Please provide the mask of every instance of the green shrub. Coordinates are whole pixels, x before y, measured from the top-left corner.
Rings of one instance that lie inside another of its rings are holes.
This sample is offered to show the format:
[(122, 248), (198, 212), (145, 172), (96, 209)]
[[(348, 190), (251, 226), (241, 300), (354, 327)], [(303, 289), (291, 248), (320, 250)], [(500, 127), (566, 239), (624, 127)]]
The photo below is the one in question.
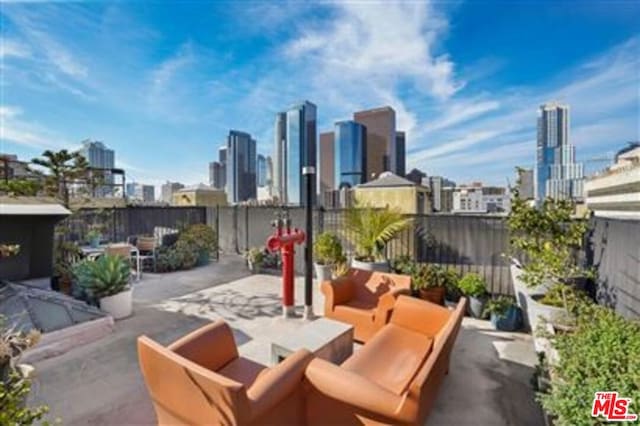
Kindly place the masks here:
[(497, 297), (488, 300), (483, 313), (483, 316), (488, 316), (493, 314), (501, 318), (505, 316), (507, 312), (512, 306), (516, 306), (516, 302), (514, 297), (501, 295)]
[(158, 249), (156, 257), (156, 270), (159, 272), (170, 272), (194, 268), (193, 267), (197, 264), (199, 254), (198, 249), (190, 243), (180, 239), (176, 244), (170, 247), (162, 247)]
[(485, 280), (479, 275), (475, 273), (468, 273), (459, 281), (458, 285), (462, 293), (467, 296), (479, 298), (485, 296), (487, 293)]
[(417, 265), (412, 259), (409, 255), (404, 255), (394, 258), (390, 263), (391, 270), (395, 273), (405, 275), (412, 275), (416, 272)]
[(79, 285), (89, 291), (91, 295), (99, 298), (111, 296), (120, 293), (128, 288), (131, 270), (128, 260), (116, 255), (109, 255), (105, 254), (94, 261), (86, 260), (79, 263), (73, 270)]
[(323, 232), (317, 236), (313, 247), (316, 263), (324, 265), (331, 265), (340, 262), (343, 258), (343, 251), (341, 243), (337, 236), (328, 232)]
[(44, 406), (34, 407), (30, 407), (26, 406), (25, 401), (30, 391), (30, 381), (21, 377), (17, 372), (12, 372), (6, 380), (0, 380), (0, 425), (23, 426), (31, 425), (41, 420), (44, 415), (48, 412), (48, 407)]
[(538, 301), (543, 304), (556, 307), (566, 307), (569, 312), (571, 312), (575, 309), (577, 304), (581, 302), (586, 304), (588, 299), (585, 293), (572, 287), (574, 286), (557, 283), (549, 288), (542, 298)]
[(458, 278), (455, 272), (434, 264), (419, 264), (413, 269), (412, 278), (412, 286), (415, 290), (440, 287), (449, 288), (456, 285)]
[(195, 224), (187, 227), (179, 234), (178, 243), (182, 242), (183, 248), (188, 246), (189, 248), (197, 253), (205, 253), (209, 254), (217, 250), (217, 238), (214, 230), (209, 226), (205, 224)]
[(608, 308), (596, 305), (581, 304), (579, 308), (575, 331), (556, 335), (552, 341), (553, 347), (557, 350), (558, 362), (550, 367), (551, 387), (548, 393), (541, 393), (537, 395), (545, 409), (555, 417), (554, 424), (561, 426), (569, 426), (592, 425), (596, 423), (605, 423), (604, 419), (595, 419), (591, 417), (591, 405), (596, 391), (616, 391), (623, 397), (632, 399), (630, 410), (635, 413), (640, 413), (640, 323), (625, 319)]
[(264, 263), (265, 252), (264, 248), (253, 247), (244, 253), (244, 257), (250, 262), (256, 266), (260, 266)]

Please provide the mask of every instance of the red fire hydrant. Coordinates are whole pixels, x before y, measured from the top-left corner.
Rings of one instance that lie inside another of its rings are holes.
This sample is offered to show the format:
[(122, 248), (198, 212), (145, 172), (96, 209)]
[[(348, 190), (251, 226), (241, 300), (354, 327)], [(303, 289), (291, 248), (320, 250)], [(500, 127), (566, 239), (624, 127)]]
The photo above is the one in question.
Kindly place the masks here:
[(276, 220), (273, 224), (275, 228), (274, 234), (269, 237), (266, 242), (266, 247), (270, 252), (281, 251), (282, 262), (283, 298), (283, 314), (286, 318), (294, 313), (294, 258), (295, 252), (294, 245), (303, 243), (305, 239), (305, 233), (297, 228), (291, 229), (290, 224), (290, 220), (287, 216), (284, 220), (280, 218)]

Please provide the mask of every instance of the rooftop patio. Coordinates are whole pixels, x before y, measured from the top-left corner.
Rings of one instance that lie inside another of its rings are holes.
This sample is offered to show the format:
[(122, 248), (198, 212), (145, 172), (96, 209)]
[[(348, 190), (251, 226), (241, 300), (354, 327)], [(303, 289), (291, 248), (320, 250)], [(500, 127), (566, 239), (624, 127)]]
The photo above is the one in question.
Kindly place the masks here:
[[(158, 275), (148, 273), (134, 288), (134, 316), (117, 322), (113, 333), (98, 341), (74, 349), (60, 356), (38, 362), (31, 400), (50, 405), (50, 418), (60, 417), (65, 424), (155, 424), (155, 414), (139, 369), (135, 342), (139, 335), (145, 334), (161, 343), (166, 344), (212, 320), (224, 318), (232, 327), (241, 355), (269, 365), (271, 339), (292, 331), (305, 324), (303, 319), (282, 319), (280, 303), (280, 277), (269, 275), (248, 275), (243, 259), (238, 256), (223, 256), (219, 262), (189, 271)], [(528, 424), (537, 425), (543, 422), (529, 382), (536, 362), (531, 336), (523, 333), (495, 332), (488, 322), (465, 318), (453, 352), (450, 371), (439, 393), (435, 408), (429, 418), (429, 424)], [(296, 281), (296, 302), (302, 312), (303, 280), (299, 277)], [(323, 299), (315, 285), (314, 304), (316, 313), (321, 314)]]

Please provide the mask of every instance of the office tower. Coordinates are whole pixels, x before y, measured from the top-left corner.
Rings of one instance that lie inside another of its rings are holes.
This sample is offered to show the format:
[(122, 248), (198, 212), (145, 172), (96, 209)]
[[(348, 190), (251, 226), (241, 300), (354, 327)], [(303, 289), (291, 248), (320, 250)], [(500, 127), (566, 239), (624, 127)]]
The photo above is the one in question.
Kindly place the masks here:
[(332, 195), (335, 188), (335, 171), (335, 156), (334, 154), (335, 150), (334, 131), (321, 133), (319, 136), (319, 156), (318, 160), (319, 168), (318, 173), (319, 177), (320, 199), (320, 203), (326, 207), (332, 205)]
[(236, 203), (256, 198), (256, 141), (252, 139), (250, 134), (240, 131), (230, 130), (228, 137), (226, 156), (226, 170), (227, 176), (226, 180), (227, 198), (230, 203)]
[(520, 199), (529, 200), (534, 199), (534, 170), (530, 168), (529, 169), (521, 168), (517, 168), (517, 183), (518, 195)]
[[(284, 113), (277, 113), (275, 126), (276, 152), (277, 163), (276, 172), (277, 187), (280, 194), (280, 201), (284, 204), (290, 204), (299, 205), (305, 203), (307, 191), (302, 173), (303, 167), (309, 166), (317, 168), (316, 147), (317, 109), (315, 105), (307, 100), (292, 107)], [(312, 183), (311, 199), (314, 206), (316, 202), (316, 181), (315, 176)]]
[(125, 189), (126, 187), (126, 194), (128, 199), (132, 201), (137, 201), (150, 203), (155, 201), (155, 187), (152, 185), (146, 185), (134, 182), (132, 183), (127, 183)]
[(575, 148), (569, 141), (569, 106), (552, 102), (540, 106), (537, 127), (537, 147), (535, 189), (537, 202), (541, 202), (546, 197), (561, 199), (582, 199), (584, 179), (583, 172), (583, 164), (575, 162)]
[(396, 121), (395, 112), (390, 106), (361, 111), (354, 113), (354, 121), (355, 121), (365, 126), (367, 130), (367, 172), (369, 175), (367, 180), (377, 177), (384, 171), (397, 171), (396, 148)]
[(349, 120), (335, 123), (335, 156), (334, 189), (351, 188), (359, 184), (367, 182), (367, 152), (366, 148), (367, 140), (367, 130), (362, 124)]
[(427, 176), (426, 173), (425, 173), (418, 169), (414, 168), (410, 172), (406, 174), (405, 178), (417, 184), (422, 184), (423, 179)]
[(214, 188), (219, 189), (225, 189), (226, 176), (225, 175), (225, 166), (217, 161), (209, 163), (209, 185)]
[(173, 198), (173, 193), (179, 190), (184, 188), (184, 185), (180, 183), (167, 181), (165, 184), (161, 185), (161, 200), (167, 203), (171, 203)]
[(102, 141), (92, 141), (88, 139), (82, 142), (82, 147), (79, 152), (85, 157), (91, 168), (104, 170), (102, 174), (104, 182), (107, 185), (95, 189), (94, 196), (99, 197), (113, 196), (113, 187), (114, 179), (111, 171), (115, 166), (115, 154), (113, 150), (107, 148)]
[(286, 112), (280, 112), (276, 114), (274, 129), (274, 145), (275, 149), (274, 154), (274, 164), (273, 185), (274, 189), (273, 194), (281, 203), (283, 199), (284, 175), (283, 177), (284, 159), (284, 151), (286, 136)]
[(262, 154), (258, 154), (257, 159), (257, 187), (265, 187), (267, 179), (267, 169), (266, 158)]
[(273, 172), (274, 174), (272, 157), (270, 156), (266, 156), (266, 185), (268, 188), (268, 192), (269, 196), (273, 196)]
[(404, 177), (406, 172), (406, 133), (403, 131), (396, 131), (396, 174), (400, 176)]

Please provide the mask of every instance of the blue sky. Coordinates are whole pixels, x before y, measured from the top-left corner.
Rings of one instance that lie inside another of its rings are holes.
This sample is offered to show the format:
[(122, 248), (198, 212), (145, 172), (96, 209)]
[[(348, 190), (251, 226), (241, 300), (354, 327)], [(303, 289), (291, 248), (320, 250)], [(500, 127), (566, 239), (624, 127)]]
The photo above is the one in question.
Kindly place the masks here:
[[(207, 182), (207, 162), (214, 160), (229, 128), (251, 132), (258, 141), (258, 152), (271, 154), (274, 114), (297, 100), (308, 99), (318, 105), (319, 131), (330, 129), (334, 121), (351, 117), (352, 111), (389, 104), (397, 110), (398, 129), (407, 130), (408, 166), (463, 182), (477, 180), (504, 185), (517, 165), (534, 165), (536, 108), (545, 101), (558, 100), (571, 105), (571, 138), (581, 159), (611, 155), (627, 141), (640, 139), (640, 4), (633, 1), (536, 1), (517, 2), (493, 1), (312, 3), (308, 2), (182, 2), (0, 3), (2, 23), (1, 66), (0, 150), (29, 159), (48, 149), (75, 148), (85, 137), (101, 140), (116, 150), (117, 164), (127, 170), (128, 179), (157, 185), (168, 178), (186, 183)], [(604, 163), (588, 162), (587, 169), (601, 168)]]

